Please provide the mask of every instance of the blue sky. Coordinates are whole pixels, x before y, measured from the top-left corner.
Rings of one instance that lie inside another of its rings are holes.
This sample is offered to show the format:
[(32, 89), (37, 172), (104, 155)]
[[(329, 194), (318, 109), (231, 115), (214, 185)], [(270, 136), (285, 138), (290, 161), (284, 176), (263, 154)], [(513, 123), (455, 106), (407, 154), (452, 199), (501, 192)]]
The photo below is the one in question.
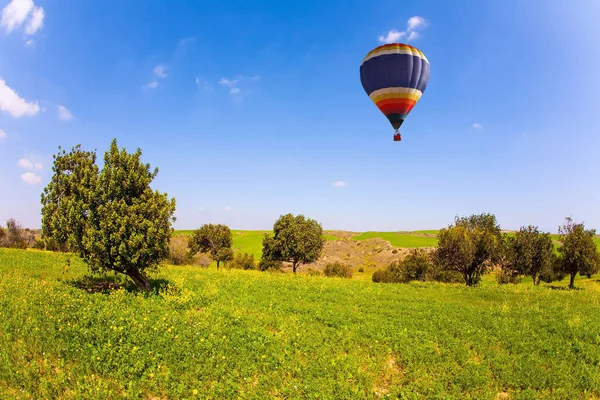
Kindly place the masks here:
[[(141, 146), (144, 160), (160, 170), (153, 186), (177, 198), (177, 229), (194, 229), (207, 222), (225, 223), (235, 229), (270, 229), (279, 215), (290, 212), (318, 219), (325, 229), (384, 230), (436, 229), (451, 223), (455, 215), (494, 212), (503, 228), (514, 229), (531, 223), (551, 232), (569, 215), (593, 228), (600, 228), (600, 27), (600, 3), (591, 0), (517, 1), (307, 1), (299, 2), (259, 1), (151, 1), (1, 0), (0, 43), (0, 223), (13, 216), (28, 227), (40, 227), (40, 194), (52, 175), (52, 157), (59, 145), (69, 149), (80, 142), (85, 149), (97, 149), (100, 161), (114, 136), (130, 152)], [(419, 47), (431, 62), (429, 87), (402, 126), (403, 142), (392, 142), (393, 128), (361, 89), (359, 67), (365, 54), (389, 36)], [(421, 22), (407, 32), (408, 20), (417, 16)]]

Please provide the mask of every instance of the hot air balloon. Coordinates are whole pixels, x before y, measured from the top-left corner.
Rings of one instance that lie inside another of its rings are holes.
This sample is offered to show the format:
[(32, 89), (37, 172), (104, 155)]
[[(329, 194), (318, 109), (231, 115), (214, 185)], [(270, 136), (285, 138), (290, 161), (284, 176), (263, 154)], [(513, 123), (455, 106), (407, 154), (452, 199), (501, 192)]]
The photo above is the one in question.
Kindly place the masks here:
[(394, 141), (400, 141), (401, 137), (398, 130), (425, 90), (429, 81), (430, 73), (429, 61), (420, 50), (407, 44), (397, 43), (392, 43), (379, 46), (369, 52), (363, 60), (360, 67), (360, 75), (362, 86), (367, 94), (379, 109), (388, 119), (395, 131)]

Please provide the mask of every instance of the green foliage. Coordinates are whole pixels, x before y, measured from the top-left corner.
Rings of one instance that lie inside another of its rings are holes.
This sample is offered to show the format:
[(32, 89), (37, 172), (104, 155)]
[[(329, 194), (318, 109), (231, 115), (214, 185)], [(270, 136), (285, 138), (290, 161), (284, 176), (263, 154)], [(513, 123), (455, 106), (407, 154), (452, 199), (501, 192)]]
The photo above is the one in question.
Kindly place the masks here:
[(563, 225), (559, 227), (560, 240), (562, 244), (559, 248), (559, 259), (558, 264), (561, 271), (570, 276), (570, 282), (569, 287), (574, 289), (574, 279), (577, 274), (589, 276), (598, 272), (600, 267), (600, 253), (594, 241), (596, 230), (592, 229), (586, 230), (583, 223), (574, 223), (571, 217), (567, 217)]
[(493, 264), (502, 261), (503, 249), (502, 245), (503, 241), (500, 228), (493, 214), (484, 213), (467, 217), (455, 217), (455, 223), (447, 228), (441, 229), (438, 234), (438, 246), (436, 250), (437, 263), (444, 269), (457, 271), (462, 274), (466, 285), (471, 286), (478, 284), (483, 274), (488, 273)]
[[(353, 279), (317, 279), (301, 274), (266, 274), (255, 271), (201, 269), (185, 266), (168, 267), (150, 276), (163, 282), (155, 295), (143, 295), (126, 287), (124, 276), (93, 283), (80, 279), (87, 267), (78, 257), (73, 257), (69, 269), (63, 272), (67, 254), (0, 249), (0, 399), (111, 399), (115, 398), (164, 399), (272, 399), (361, 399), (386, 398), (401, 399), (591, 399), (600, 398), (599, 348), (598, 344), (600, 289), (599, 278), (577, 277), (578, 291), (552, 290), (546, 285), (482, 285), (474, 291), (461, 285), (378, 285)], [(102, 281), (107, 293), (89, 293)], [(569, 282), (558, 282), (552, 285), (559, 290)], [(72, 281), (77, 280), (85, 289), (79, 289)]]
[(200, 252), (209, 253), (213, 260), (217, 261), (217, 268), (219, 268), (221, 262), (227, 262), (233, 258), (232, 244), (233, 238), (230, 228), (228, 226), (221, 224), (204, 224), (198, 229), (194, 231), (189, 239), (189, 247), (192, 255)]
[(283, 267), (283, 263), (281, 261), (277, 260), (267, 260), (263, 258), (259, 261), (258, 265), (258, 269), (261, 271), (281, 271)]
[(506, 268), (501, 268), (496, 274), (496, 281), (500, 284), (516, 284), (520, 283), (522, 279), (519, 273), (515, 270), (510, 269)]
[(257, 269), (258, 268), (255, 262), (253, 254), (244, 253), (236, 252), (233, 258), (229, 264), (228, 262), (228, 267), (236, 269), (249, 270)]
[(360, 273), (364, 273), (365, 270), (364, 267), (363, 268), (362, 266), (358, 268), (358, 270)]
[(308, 276), (321, 276), (322, 274), (320, 270), (312, 268), (308, 268), (306, 272)]
[(536, 226), (530, 225), (526, 227), (522, 226), (514, 236), (504, 236), (505, 244), (503, 269), (505, 278), (517, 275), (531, 276), (534, 285), (539, 285), (542, 276), (546, 277), (546, 280), (553, 276), (553, 272), (556, 265), (556, 255), (553, 242), (549, 233), (541, 233)]
[(347, 265), (339, 262), (333, 262), (335, 263), (330, 263), (326, 265), (323, 272), (325, 276), (330, 277), (352, 278), (352, 272), (351, 267)]
[(386, 268), (375, 271), (372, 276), (372, 282), (379, 283), (405, 283), (409, 282), (409, 280), (402, 265), (402, 261), (392, 261)]
[(78, 144), (68, 153), (59, 146), (59, 153), (54, 155), (53, 174), (51, 181), (42, 193), (42, 231), (45, 238), (55, 240), (59, 246), (67, 245), (80, 255), (94, 274), (111, 270), (128, 275), (141, 289), (151, 290), (145, 273), (155, 269), (169, 254), (168, 246), (172, 231), (171, 225), (175, 208), (175, 199), (168, 200), (167, 195), (151, 189), (150, 184), (159, 172), (157, 168), (152, 172), (149, 165), (141, 162), (142, 151), (138, 148), (135, 153), (129, 154), (125, 149), (119, 150), (115, 138), (104, 156), (104, 166), (100, 172), (96, 164), (96, 152), (83, 151)]
[(314, 220), (306, 218), (302, 215), (294, 216), (291, 214), (282, 215), (275, 223), (273, 230), (274, 236), (265, 235), (263, 241), (263, 258), (267, 260), (275, 260), (292, 263), (293, 271), (295, 273), (299, 265), (316, 261), (320, 257), (325, 241), (321, 224)]
[(402, 266), (405, 274), (408, 281), (416, 280), (419, 281), (434, 280), (436, 273), (436, 269), (434, 262), (430, 253), (422, 249), (413, 249), (404, 259), (402, 262)]

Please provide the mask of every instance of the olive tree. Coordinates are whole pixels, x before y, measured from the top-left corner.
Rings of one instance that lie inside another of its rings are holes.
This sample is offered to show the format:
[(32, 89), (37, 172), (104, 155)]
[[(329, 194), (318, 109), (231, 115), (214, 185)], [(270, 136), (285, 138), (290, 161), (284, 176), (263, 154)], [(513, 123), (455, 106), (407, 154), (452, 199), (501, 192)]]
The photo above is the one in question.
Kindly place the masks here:
[(560, 240), (562, 243), (558, 250), (559, 254), (559, 269), (570, 276), (569, 288), (574, 288), (574, 279), (577, 274), (590, 276), (598, 272), (600, 267), (600, 253), (594, 241), (596, 230), (592, 229), (586, 230), (583, 223), (574, 223), (571, 217), (567, 217), (563, 225), (559, 227)]
[(263, 241), (263, 260), (272, 261), (290, 262), (295, 274), (299, 265), (316, 261), (320, 257), (325, 241), (321, 224), (314, 220), (301, 215), (294, 216), (291, 214), (282, 215), (274, 224), (273, 231), (273, 236), (265, 235)]
[(464, 217), (456, 217), (454, 224), (440, 230), (438, 234), (438, 244), (435, 254), (438, 263), (443, 269), (458, 271), (463, 275), (466, 285), (473, 286), (479, 282), (482, 275), (488, 272), (493, 265), (502, 259), (502, 234), (499, 226), (496, 221), (495, 215), (486, 213)]
[(521, 227), (519, 231), (513, 237), (507, 237), (509, 255), (506, 266), (521, 275), (530, 276), (534, 285), (539, 285), (540, 281), (543, 277), (548, 277), (553, 276), (553, 270), (556, 265), (556, 256), (552, 239), (549, 233), (544, 233), (540, 232), (537, 226), (530, 225)]
[(217, 262), (217, 268), (219, 268), (221, 262), (226, 262), (233, 259), (232, 243), (233, 239), (231, 231), (228, 226), (221, 224), (205, 224), (194, 231), (188, 242), (191, 254), (193, 255), (199, 252), (210, 254), (211, 258)]
[(136, 152), (130, 154), (124, 149), (119, 150), (116, 139), (112, 140), (109, 150), (105, 153), (102, 171), (96, 164), (96, 151), (84, 151), (79, 144), (67, 152), (59, 146), (59, 152), (53, 156), (53, 176), (41, 195), (42, 207), (42, 229), (44, 237), (55, 241), (60, 245), (67, 245), (81, 256), (93, 274), (110, 270), (127, 275), (142, 289), (147, 291), (151, 289), (146, 272), (157, 268), (160, 262), (168, 256), (175, 209), (175, 199), (168, 199), (167, 194), (151, 189), (150, 184), (158, 173), (158, 168), (151, 172), (149, 164), (141, 163), (142, 150), (138, 148)]

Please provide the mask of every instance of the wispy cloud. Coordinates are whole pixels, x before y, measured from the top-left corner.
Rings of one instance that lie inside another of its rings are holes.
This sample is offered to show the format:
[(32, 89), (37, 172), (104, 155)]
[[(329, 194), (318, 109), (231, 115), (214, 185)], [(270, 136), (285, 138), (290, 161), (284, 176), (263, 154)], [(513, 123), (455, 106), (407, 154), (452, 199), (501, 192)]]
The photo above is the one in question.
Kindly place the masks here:
[(21, 177), (23, 181), (29, 184), (34, 185), (39, 184), (41, 181), (41, 177), (36, 174), (32, 172), (27, 172), (23, 174), (22, 173)]
[(158, 64), (153, 70), (153, 80), (148, 83), (144, 85), (145, 88), (154, 89), (158, 87), (159, 86), (158, 79), (163, 79), (167, 77), (168, 76), (166, 72), (167, 68), (167, 67), (161, 64)]
[(225, 78), (223, 77), (217, 82), (221, 85), (229, 88), (229, 93), (235, 96), (236, 101), (241, 99), (240, 95), (243, 93), (249, 93), (245, 90), (241, 90), (243, 89), (239, 87), (239, 84), (245, 81), (250, 82), (254, 82), (260, 79), (259, 75), (248, 76), (238, 75), (234, 78)]
[(385, 43), (391, 43), (398, 42), (401, 40), (406, 40), (407, 42), (418, 38), (420, 35), (419, 31), (423, 29), (427, 26), (427, 21), (423, 17), (417, 16), (412, 16), (407, 22), (407, 28), (403, 31), (399, 31), (395, 29), (390, 30), (387, 35), (379, 37), (379, 41)]
[(57, 109), (58, 109), (57, 115), (60, 120), (67, 121), (68, 121), (74, 118), (71, 112), (65, 107), (61, 105), (57, 105)]
[(335, 187), (346, 187), (348, 184), (344, 181), (339, 180), (333, 183), (334, 188)]
[(228, 211), (232, 210), (232, 207), (231, 206), (226, 206), (222, 208), (226, 211)]
[(195, 83), (199, 89), (201, 89), (207, 92), (212, 90), (207, 81), (199, 77), (196, 77), (195, 79)]
[(43, 7), (36, 6), (33, 0), (11, 0), (12, 1), (2, 9), (2, 15), (0, 21), (0, 25), (9, 33), (25, 24), (25, 35), (33, 35), (44, 26), (45, 13)]
[(199, 211), (203, 211), (204, 209), (204, 207), (199, 207), (198, 209)]
[(5, 139), (7, 135), (5, 131), (1, 129), (0, 130), (0, 141), (4, 140)]
[(476, 122), (473, 124), (473, 128), (477, 129), (481, 129), (483, 128), (482, 125)]
[(40, 108), (37, 102), (28, 102), (19, 96), (13, 89), (8, 86), (4, 80), (0, 78), (0, 110), (7, 112), (14, 117), (17, 118), (24, 116), (33, 116), (39, 113)]

